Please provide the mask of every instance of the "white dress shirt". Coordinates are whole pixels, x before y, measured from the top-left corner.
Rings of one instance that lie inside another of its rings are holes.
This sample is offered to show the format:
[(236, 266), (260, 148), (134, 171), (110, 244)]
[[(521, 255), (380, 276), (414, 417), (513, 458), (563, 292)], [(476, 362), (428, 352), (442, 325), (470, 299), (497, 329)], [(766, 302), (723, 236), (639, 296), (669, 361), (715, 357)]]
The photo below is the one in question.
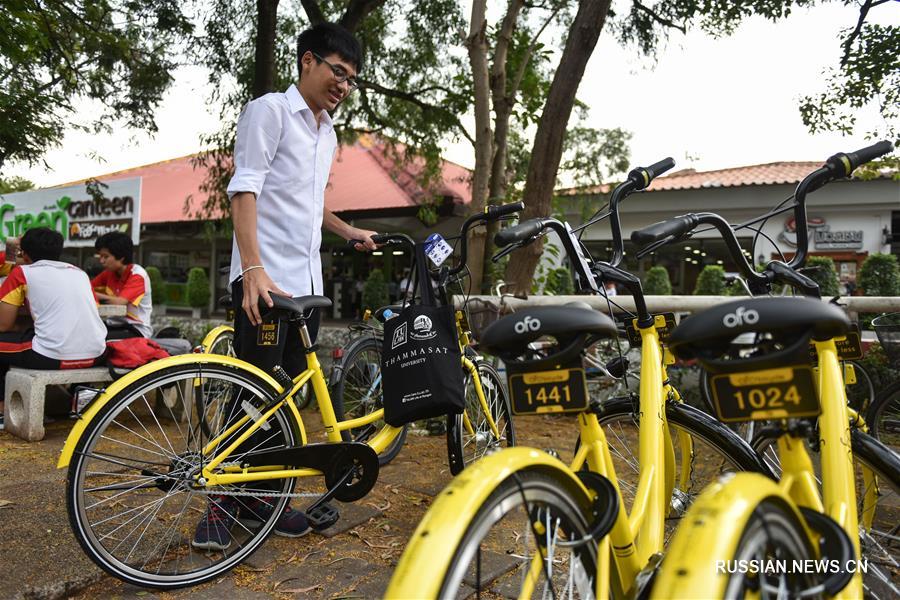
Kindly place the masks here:
[[(291, 85), (285, 93), (270, 93), (248, 103), (239, 117), (234, 155), (235, 173), (226, 189), (230, 199), (238, 192), (253, 192), (257, 200), (257, 235), (262, 265), (277, 286), (294, 296), (323, 293), (322, 271), (320, 251), (325, 189), (337, 144), (331, 117), (323, 110), (320, 126), (316, 124), (315, 117), (295, 85)], [(236, 236), (233, 242), (230, 278), (231, 283), (241, 276), (241, 262)]]

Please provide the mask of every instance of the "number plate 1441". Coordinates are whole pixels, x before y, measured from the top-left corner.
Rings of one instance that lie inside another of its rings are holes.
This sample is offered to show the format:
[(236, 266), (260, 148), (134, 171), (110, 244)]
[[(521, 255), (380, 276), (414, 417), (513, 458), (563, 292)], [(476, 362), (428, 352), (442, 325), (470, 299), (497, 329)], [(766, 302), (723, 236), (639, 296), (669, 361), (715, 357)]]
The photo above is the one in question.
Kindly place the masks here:
[(727, 422), (738, 422), (818, 415), (821, 411), (816, 392), (812, 367), (806, 366), (795, 366), (759, 371), (716, 375), (711, 378), (711, 387), (715, 408), (720, 420)]
[(586, 380), (584, 370), (579, 368), (509, 375), (509, 386), (512, 403), (512, 414), (517, 415), (547, 413), (580, 412), (587, 408), (587, 399)]

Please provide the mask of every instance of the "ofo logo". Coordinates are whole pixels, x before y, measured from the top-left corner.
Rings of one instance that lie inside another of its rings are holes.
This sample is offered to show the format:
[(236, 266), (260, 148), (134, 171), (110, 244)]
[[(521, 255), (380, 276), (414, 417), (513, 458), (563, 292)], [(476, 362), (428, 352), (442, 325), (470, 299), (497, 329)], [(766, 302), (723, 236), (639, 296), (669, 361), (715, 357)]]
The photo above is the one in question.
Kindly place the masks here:
[(412, 326), (413, 332), (409, 335), (413, 338), (419, 340), (425, 340), (433, 338), (437, 335), (437, 332), (433, 330), (433, 322), (428, 316), (420, 315), (414, 319)]
[(530, 316), (526, 316), (525, 318), (514, 325), (515, 332), (519, 334), (524, 334), (530, 331), (533, 332), (539, 330), (541, 324), (539, 320)]
[(726, 327), (733, 328), (738, 327), (745, 324), (750, 325), (756, 324), (759, 319), (759, 315), (757, 311), (752, 309), (748, 310), (741, 306), (733, 313), (726, 314), (723, 319), (723, 323)]

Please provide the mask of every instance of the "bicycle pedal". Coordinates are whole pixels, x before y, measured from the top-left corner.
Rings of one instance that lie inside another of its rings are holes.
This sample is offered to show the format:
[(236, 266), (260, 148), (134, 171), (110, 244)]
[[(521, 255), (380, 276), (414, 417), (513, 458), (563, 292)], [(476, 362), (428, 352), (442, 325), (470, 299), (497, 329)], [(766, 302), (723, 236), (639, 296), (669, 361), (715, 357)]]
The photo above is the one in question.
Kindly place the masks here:
[(316, 531), (322, 531), (334, 525), (340, 519), (339, 511), (332, 505), (328, 503), (323, 503), (306, 513), (307, 519), (311, 527)]

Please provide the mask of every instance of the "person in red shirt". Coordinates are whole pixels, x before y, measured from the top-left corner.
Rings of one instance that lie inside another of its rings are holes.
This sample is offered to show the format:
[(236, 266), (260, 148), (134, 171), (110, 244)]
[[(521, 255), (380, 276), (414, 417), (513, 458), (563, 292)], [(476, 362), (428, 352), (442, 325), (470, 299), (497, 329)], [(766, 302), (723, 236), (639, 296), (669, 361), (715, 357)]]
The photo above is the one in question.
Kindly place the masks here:
[[(152, 311), (152, 297), (149, 276), (141, 266), (133, 263), (133, 243), (129, 236), (120, 232), (110, 232), (99, 237), (95, 243), (98, 259), (105, 270), (90, 281), (98, 298), (102, 303), (126, 305), (126, 319), (129, 325), (146, 338), (152, 337), (151, 315)], [(131, 337), (128, 335), (115, 335), (111, 332), (111, 337)]]

